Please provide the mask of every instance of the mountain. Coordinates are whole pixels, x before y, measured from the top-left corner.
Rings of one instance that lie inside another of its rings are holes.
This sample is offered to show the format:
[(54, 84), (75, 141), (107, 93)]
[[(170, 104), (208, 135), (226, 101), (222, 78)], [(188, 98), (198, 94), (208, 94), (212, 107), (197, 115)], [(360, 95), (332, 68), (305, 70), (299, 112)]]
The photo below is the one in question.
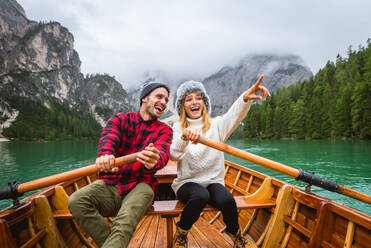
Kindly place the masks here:
[[(293, 55), (258, 54), (245, 56), (236, 66), (226, 66), (222, 68), (217, 72), (207, 77), (202, 81), (210, 97), (212, 105), (212, 116), (216, 116), (224, 114), (238, 97), (255, 83), (260, 75), (265, 75), (262, 84), (272, 93), (284, 87), (288, 87), (296, 82), (306, 80), (312, 77), (312, 73), (299, 56)], [(170, 94), (167, 113), (161, 118), (171, 125), (177, 119), (174, 104), (177, 89), (180, 84), (187, 80), (180, 82), (168, 82), (164, 76), (160, 77), (152, 76), (149, 80), (161, 81), (168, 84), (171, 92)], [(133, 106), (139, 107), (139, 99), (140, 89), (129, 92), (130, 102)], [(194, 79), (190, 77), (188, 80)]]
[(255, 83), (260, 75), (265, 75), (262, 83), (272, 94), (282, 87), (287, 87), (299, 81), (302, 81), (308, 79), (313, 75), (309, 68), (304, 65), (302, 59), (295, 55), (283, 55), (263, 54), (249, 55), (244, 58), (235, 66), (227, 66), (203, 80), (203, 83), (210, 97), (212, 104), (212, 115), (215, 116), (220, 115), (226, 112), (234, 101), (241, 94)]
[(118, 112), (126, 112), (133, 111), (133, 106), (129, 102), (129, 97), (127, 92), (123, 89), (121, 84), (113, 77), (106, 74), (102, 75), (97, 74), (95, 75), (88, 75), (84, 80), (84, 84), (82, 90), (86, 96), (86, 99), (89, 106), (95, 117), (103, 127), (106, 120), (114, 114)]
[[(78, 53), (74, 49), (74, 39), (72, 34), (58, 22), (42, 23), (28, 20), (22, 7), (15, 0), (1, 0), (0, 5), (0, 94), (1, 98), (0, 105), (0, 123), (1, 127), (11, 126), (9, 120), (15, 120), (14, 115), (24, 115), (24, 109), (16, 109), (25, 105), (25, 101), (33, 103), (26, 106), (42, 106), (47, 109), (42, 111), (54, 111), (56, 105), (67, 106), (69, 108), (59, 111), (75, 111), (83, 119), (91, 116), (102, 125), (112, 113), (131, 110), (132, 106), (128, 103), (128, 96), (122, 85), (109, 75), (91, 75), (85, 78), (80, 69), (81, 63)], [(17, 104), (21, 101), (23, 105)]]
[[(113, 113), (139, 110), (139, 89), (133, 89), (129, 95), (114, 77), (106, 74), (83, 75), (80, 69), (81, 63), (78, 53), (74, 49), (74, 39), (72, 34), (58, 22), (40, 23), (28, 19), (22, 7), (14, 0), (0, 0), (0, 135), (5, 132), (7, 137), (16, 137), (21, 138), (25, 135), (42, 138), (54, 138), (58, 136), (84, 136), (97, 135), (106, 121)], [(298, 56), (290, 55), (281, 56), (265, 54), (245, 56), (236, 66), (227, 66), (202, 80), (212, 100), (213, 116), (223, 114), (240, 94), (251, 86), (261, 74), (265, 75), (263, 83), (271, 92), (309, 78), (313, 75)], [(169, 120), (169, 125), (174, 120), (175, 112), (173, 103), (176, 96), (176, 90), (181, 82), (171, 82), (169, 85), (171, 92), (169, 99), (168, 109), (161, 118)], [(158, 72), (157, 79), (166, 83), (166, 76)], [(146, 81), (155, 79), (152, 74), (148, 74)]]

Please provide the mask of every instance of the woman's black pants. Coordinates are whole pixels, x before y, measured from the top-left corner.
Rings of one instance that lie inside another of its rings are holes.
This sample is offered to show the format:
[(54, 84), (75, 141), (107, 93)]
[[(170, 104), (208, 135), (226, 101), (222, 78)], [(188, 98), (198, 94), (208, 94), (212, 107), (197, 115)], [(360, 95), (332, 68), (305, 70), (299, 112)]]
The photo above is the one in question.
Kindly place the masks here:
[(211, 184), (206, 188), (197, 183), (189, 182), (181, 186), (177, 192), (177, 197), (185, 206), (181, 216), (180, 221), (176, 224), (181, 228), (185, 230), (189, 230), (192, 226), (198, 219), (204, 207), (208, 203), (216, 208), (222, 212), (223, 220), (226, 225), (226, 232), (233, 234), (236, 234), (239, 228), (238, 219), (238, 213), (235, 200), (230, 192), (222, 185), (218, 183)]

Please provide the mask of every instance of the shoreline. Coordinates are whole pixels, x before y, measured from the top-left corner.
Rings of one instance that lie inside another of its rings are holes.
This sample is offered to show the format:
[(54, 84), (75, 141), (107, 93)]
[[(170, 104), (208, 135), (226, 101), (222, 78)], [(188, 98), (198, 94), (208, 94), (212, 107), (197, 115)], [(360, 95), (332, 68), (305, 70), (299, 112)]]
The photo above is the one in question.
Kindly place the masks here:
[(11, 141), (9, 139), (2, 137), (0, 137), (0, 142), (2, 142)]

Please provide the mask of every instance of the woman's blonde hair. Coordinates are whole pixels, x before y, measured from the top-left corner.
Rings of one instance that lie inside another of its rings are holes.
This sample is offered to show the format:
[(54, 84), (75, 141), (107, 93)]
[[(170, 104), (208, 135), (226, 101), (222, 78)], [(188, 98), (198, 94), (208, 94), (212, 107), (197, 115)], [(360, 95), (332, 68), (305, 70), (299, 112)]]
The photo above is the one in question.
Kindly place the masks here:
[[(201, 112), (202, 111), (201, 115), (203, 124), (202, 133), (205, 134), (209, 129), (211, 125), (211, 119), (209, 115), (208, 114), (205, 104), (204, 105), (203, 103)], [(179, 120), (182, 130), (186, 129), (190, 124), (188, 120), (187, 119), (187, 115), (184, 106), (185, 97), (182, 102), (181, 112), (180, 116), (180, 120)]]

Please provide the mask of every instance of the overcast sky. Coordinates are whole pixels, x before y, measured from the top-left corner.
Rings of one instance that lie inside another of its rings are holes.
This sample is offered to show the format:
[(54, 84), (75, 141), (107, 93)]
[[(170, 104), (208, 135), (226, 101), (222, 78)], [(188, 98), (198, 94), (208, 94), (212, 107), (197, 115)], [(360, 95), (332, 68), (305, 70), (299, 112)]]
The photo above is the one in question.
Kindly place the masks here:
[(24, 9), (28, 18), (37, 21), (58, 21), (74, 35), (75, 49), (79, 54), (82, 64), (82, 73), (107, 73), (114, 76), (127, 88), (143, 79), (146, 73), (167, 75), (168, 80), (175, 81), (192, 78), (201, 80), (226, 65), (232, 65), (246, 55), (253, 53), (266, 53), (295, 54), (303, 58), (305, 64), (315, 73), (326, 64), (328, 60), (335, 61), (337, 53), (345, 57), (350, 44), (357, 50), (359, 45), (366, 46), (367, 39), (371, 37), (371, 0), (365, 0), (298, 0), (254, 0), (192, 0), (182, 1), (168, 0), (152, 1), (134, 0), (18, 0)]

